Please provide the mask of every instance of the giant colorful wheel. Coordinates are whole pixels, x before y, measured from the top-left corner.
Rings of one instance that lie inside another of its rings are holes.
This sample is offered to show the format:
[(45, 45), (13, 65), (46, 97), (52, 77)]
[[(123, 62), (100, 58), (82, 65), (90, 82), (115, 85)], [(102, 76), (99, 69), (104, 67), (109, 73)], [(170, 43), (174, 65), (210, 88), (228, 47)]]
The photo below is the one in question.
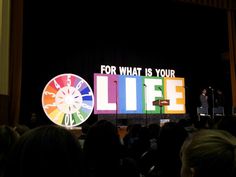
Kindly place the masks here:
[(88, 119), (91, 114), (93, 110), (94, 104), (94, 98), (92, 90), (88, 83), (80, 77), (74, 74), (62, 74), (55, 77), (48, 82), (43, 91), (42, 98), (42, 104), (44, 111), (49, 119), (56, 124), (66, 127), (73, 127), (79, 125)]

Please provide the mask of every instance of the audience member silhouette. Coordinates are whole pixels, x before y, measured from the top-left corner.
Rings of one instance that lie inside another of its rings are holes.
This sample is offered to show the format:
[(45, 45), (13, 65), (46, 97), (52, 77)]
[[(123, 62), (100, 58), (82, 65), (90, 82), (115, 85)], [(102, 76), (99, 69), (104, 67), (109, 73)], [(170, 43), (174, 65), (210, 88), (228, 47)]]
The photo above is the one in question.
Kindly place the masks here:
[(118, 133), (116, 128), (111, 122), (104, 120), (100, 120), (90, 127), (89, 132), (88, 130), (87, 136), (84, 143), (84, 150), (87, 168), (90, 177), (101, 176), (113, 176), (117, 174), (119, 169), (120, 160), (121, 154), (121, 145)]
[(5, 172), (4, 177), (50, 177), (54, 176), (59, 177), (84, 177), (83, 157), (82, 150), (78, 141), (74, 134), (65, 128), (53, 125), (44, 125), (46, 126), (41, 126), (28, 131), (22, 135), (13, 150)]
[[(86, 167), (89, 177), (104, 177), (133, 176), (137, 176), (139, 175), (136, 170), (135, 165), (131, 159), (128, 161), (124, 161), (122, 149), (123, 149), (120, 140), (117, 129), (111, 122), (104, 120), (100, 120), (92, 125), (89, 130), (86, 138), (84, 144), (84, 150), (86, 162)], [(124, 166), (128, 164), (130, 166)], [(131, 165), (133, 165), (131, 170)]]
[(188, 136), (188, 133), (183, 126), (180, 125), (175, 122), (167, 122), (161, 127), (159, 139), (158, 154), (159, 162), (158, 160), (159, 164), (160, 170), (159, 168), (159, 173), (161, 177), (176, 177), (180, 176), (181, 162), (179, 155), (180, 150), (183, 143)]
[[(148, 126), (148, 143), (149, 143), (147, 147), (143, 146), (145, 147), (145, 152), (143, 153), (142, 154), (138, 160), (138, 166), (140, 171), (142, 175), (147, 176), (147, 175), (149, 172), (151, 167), (156, 164), (157, 160), (157, 155), (158, 141), (159, 137), (160, 125), (158, 124), (153, 123)], [(140, 139), (141, 141), (143, 140), (141, 139)], [(145, 142), (144, 144), (146, 144)]]
[(236, 138), (228, 132), (222, 130), (202, 129), (195, 133), (189, 138), (185, 141), (182, 147), (181, 152), (182, 165), (181, 172), (181, 177), (192, 177), (190, 176), (199, 177), (231, 177), (235, 176), (236, 160)]
[(223, 117), (222, 119), (220, 119), (219, 123), (218, 123), (216, 128), (222, 130), (224, 130), (230, 133), (236, 137), (236, 121), (235, 117), (231, 116), (227, 116)]
[(20, 137), (22, 135), (29, 130), (31, 129), (27, 126), (23, 124), (17, 124), (16, 126), (15, 124), (14, 130), (19, 133)]
[(5, 168), (6, 163), (10, 154), (9, 154), (14, 145), (17, 141), (20, 135), (11, 127), (6, 125), (2, 125), (1, 127), (0, 125), (0, 175), (1, 177)]
[(79, 141), (82, 148), (83, 148), (84, 142), (87, 136), (88, 131), (90, 127), (90, 125), (85, 122), (85, 123), (82, 124), (81, 129), (81, 133), (79, 137), (78, 138)]
[(157, 150), (158, 142), (159, 135), (160, 129), (160, 125), (156, 123), (153, 123), (149, 125), (148, 129), (149, 133), (149, 137), (150, 147), (152, 150)]
[(142, 126), (139, 124), (133, 124), (128, 127), (128, 131), (126, 135), (125, 135), (123, 139), (124, 145), (127, 151), (127, 154), (131, 157), (137, 161), (140, 157), (143, 152), (141, 154), (140, 149), (142, 147), (139, 147), (140, 143), (140, 135), (142, 130)]
[(197, 131), (198, 129), (197, 130), (198, 127), (195, 123), (194, 125), (194, 120), (190, 118), (184, 119), (186, 118), (183, 118), (179, 120), (178, 123), (181, 127), (182, 125), (188, 133), (189, 135), (192, 134), (192, 133)]

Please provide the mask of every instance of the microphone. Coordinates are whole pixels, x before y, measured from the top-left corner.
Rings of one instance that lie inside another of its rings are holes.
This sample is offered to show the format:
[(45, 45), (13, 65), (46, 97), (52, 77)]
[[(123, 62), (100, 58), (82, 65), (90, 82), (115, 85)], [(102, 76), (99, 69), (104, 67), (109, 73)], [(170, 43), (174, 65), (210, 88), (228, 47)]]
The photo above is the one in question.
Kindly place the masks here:
[(145, 87), (148, 85), (144, 84), (142, 85)]

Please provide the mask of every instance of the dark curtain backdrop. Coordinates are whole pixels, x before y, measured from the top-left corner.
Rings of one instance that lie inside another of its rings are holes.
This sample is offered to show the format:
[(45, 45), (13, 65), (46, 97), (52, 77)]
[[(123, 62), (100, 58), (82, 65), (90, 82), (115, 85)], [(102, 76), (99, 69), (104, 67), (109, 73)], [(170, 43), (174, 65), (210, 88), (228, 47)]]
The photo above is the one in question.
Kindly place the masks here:
[(7, 114), (8, 118), (4, 124), (7, 124), (13, 126), (19, 122), (20, 113), (21, 105), (21, 97), (22, 65), (22, 51), (23, 45), (22, 47), (23, 38), (22, 33), (23, 35), (23, 0), (11, 0), (10, 21), (10, 40), (9, 61), (9, 90), (7, 102), (8, 106), (4, 106), (4, 108), (7, 108), (8, 112)]
[(93, 73), (99, 73), (101, 64), (120, 66), (143, 67), (172, 69), (176, 69), (176, 76), (185, 77), (186, 93), (187, 113), (195, 114), (201, 87), (211, 86), (222, 88), (224, 92), (229, 93), (229, 88), (230, 78), (228, 70), (228, 61), (223, 59), (222, 54), (228, 51), (227, 30), (227, 19), (226, 12), (222, 10), (187, 4), (168, 2), (157, 4), (150, 4), (146, 3), (138, 4), (119, 4), (104, 6), (101, 4), (85, 4), (75, 1), (64, 2), (54, 1), (47, 1), (47, 3), (38, 1), (25, 0), (24, 9), (23, 61), (21, 111), (21, 122), (29, 123), (31, 117), (37, 115), (43, 122), (48, 123), (41, 105), (41, 100), (42, 92), (47, 83), (56, 75), (69, 72), (79, 75), (83, 78), (93, 87)]

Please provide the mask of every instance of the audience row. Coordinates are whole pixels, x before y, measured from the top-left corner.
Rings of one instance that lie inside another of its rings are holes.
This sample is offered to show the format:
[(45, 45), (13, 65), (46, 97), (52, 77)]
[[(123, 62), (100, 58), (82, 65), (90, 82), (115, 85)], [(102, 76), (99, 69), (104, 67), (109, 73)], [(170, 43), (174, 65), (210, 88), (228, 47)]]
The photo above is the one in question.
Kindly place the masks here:
[(207, 177), (211, 176), (218, 177), (231, 177), (235, 176), (236, 164), (236, 135), (235, 131), (236, 123), (236, 118), (232, 117), (226, 117), (218, 121), (215, 126), (198, 127), (189, 120), (183, 119), (177, 122), (167, 122), (161, 128), (159, 124), (150, 124), (147, 128), (137, 124), (127, 126), (127, 134), (123, 137), (119, 136), (117, 127), (107, 120), (100, 120), (90, 126), (84, 123), (81, 136), (77, 137), (73, 132), (66, 128), (55, 125), (45, 125), (30, 129), (24, 126), (17, 126), (13, 128), (5, 125), (0, 126), (0, 177), (50, 177), (54, 176), (61, 177), (69, 176), (72, 177), (161, 177)]

